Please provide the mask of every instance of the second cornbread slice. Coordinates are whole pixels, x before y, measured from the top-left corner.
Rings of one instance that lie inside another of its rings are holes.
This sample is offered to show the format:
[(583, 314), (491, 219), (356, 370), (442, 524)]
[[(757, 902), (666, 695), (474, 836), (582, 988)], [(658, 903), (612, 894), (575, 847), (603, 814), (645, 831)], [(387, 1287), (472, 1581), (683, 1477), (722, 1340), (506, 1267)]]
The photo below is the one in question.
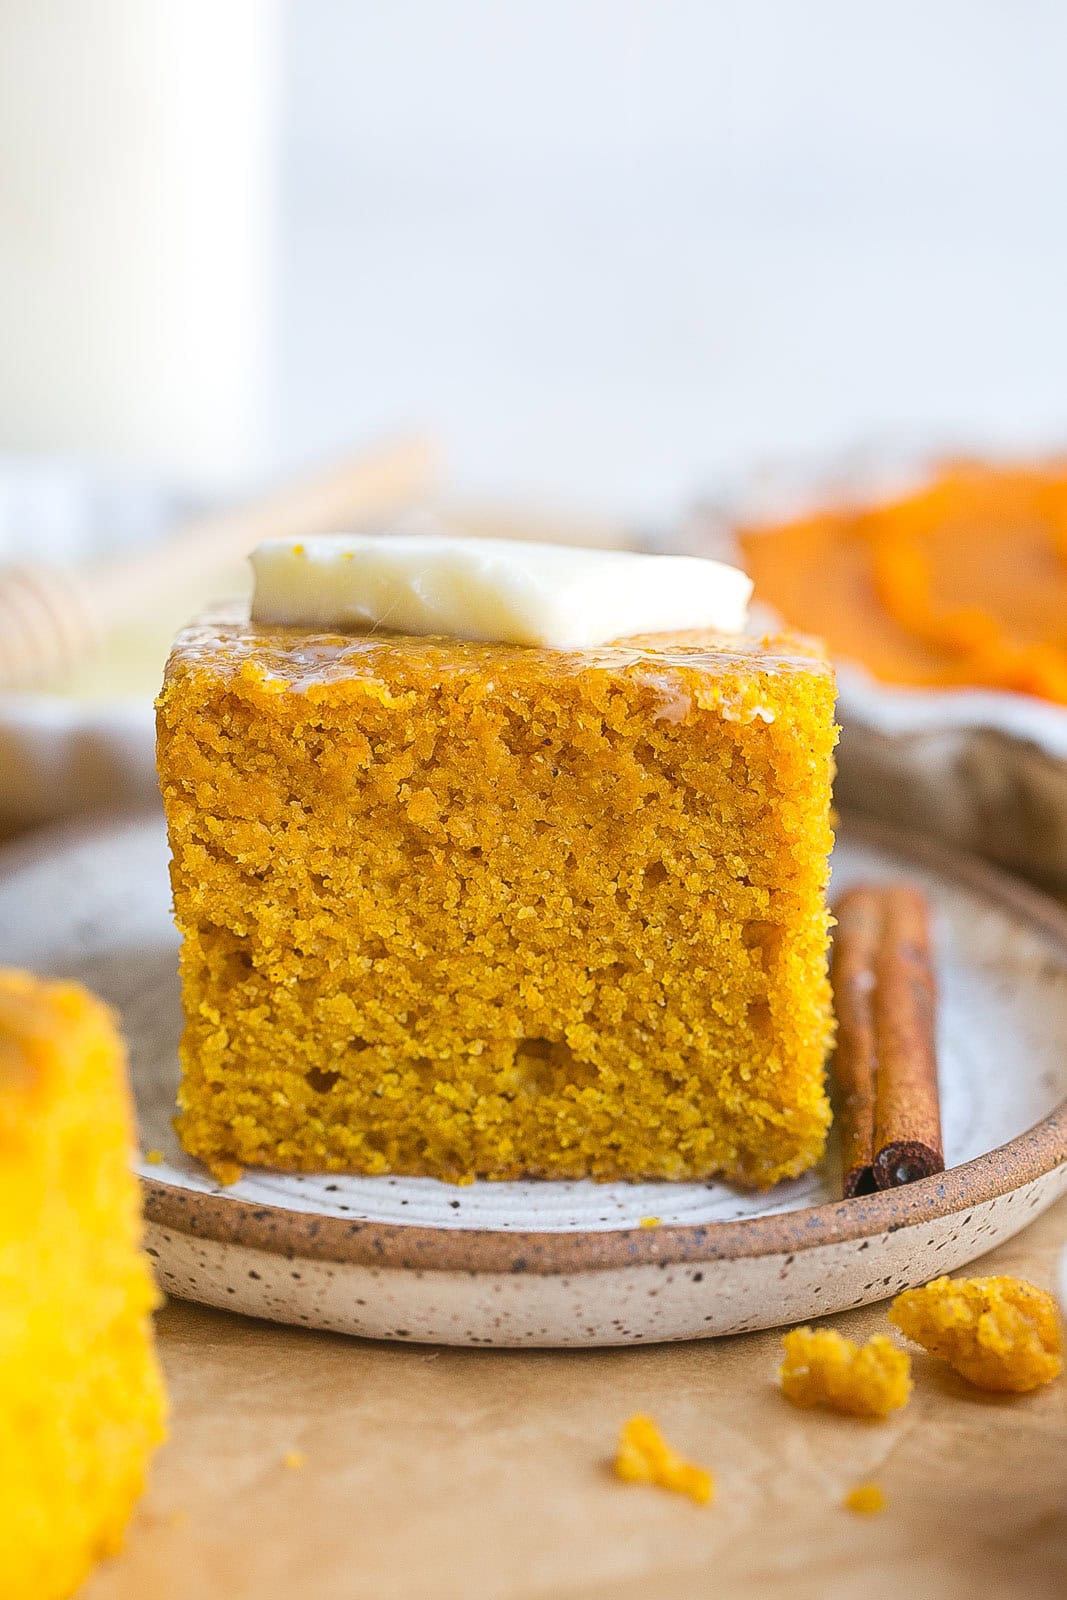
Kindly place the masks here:
[(123, 1049), (108, 1009), (76, 984), (51, 982), (0, 968), (0, 1595), (5, 1600), (67, 1600), (96, 1560), (118, 1549), (150, 1457), (164, 1434), (166, 1403), (154, 1348), (150, 1313), (158, 1298), (141, 1244), (139, 1189), (131, 1167), (133, 1123)]

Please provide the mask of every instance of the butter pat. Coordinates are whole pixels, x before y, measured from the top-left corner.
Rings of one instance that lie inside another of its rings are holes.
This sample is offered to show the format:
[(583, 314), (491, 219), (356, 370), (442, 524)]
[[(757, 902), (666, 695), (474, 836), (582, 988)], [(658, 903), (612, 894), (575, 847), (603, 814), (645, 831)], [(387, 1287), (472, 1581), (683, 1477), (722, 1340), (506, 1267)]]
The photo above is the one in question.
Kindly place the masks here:
[(302, 541), (263, 541), (250, 556), (256, 581), (251, 615), (256, 622), (323, 629), (380, 627), (403, 633), (445, 635), (476, 640), (578, 651), (630, 635), (698, 629), (735, 634), (744, 628), (752, 583), (742, 571), (714, 560), (430, 534), (320, 536)]

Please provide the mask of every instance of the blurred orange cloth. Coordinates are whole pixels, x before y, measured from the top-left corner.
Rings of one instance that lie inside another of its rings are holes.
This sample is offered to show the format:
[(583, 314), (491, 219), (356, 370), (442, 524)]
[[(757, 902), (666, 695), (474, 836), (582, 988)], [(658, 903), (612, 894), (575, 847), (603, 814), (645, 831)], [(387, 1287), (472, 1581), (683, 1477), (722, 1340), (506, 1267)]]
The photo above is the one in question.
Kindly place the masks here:
[(968, 462), (946, 464), (929, 485), (907, 497), (874, 506), (829, 509), (782, 525), (744, 528), (739, 536), (746, 567), (755, 582), (757, 598), (774, 606), (791, 624), (824, 637), (837, 659), (859, 662), (881, 681), (914, 686), (971, 686), (1015, 690), (1067, 705), (1067, 460), (1009, 469)]

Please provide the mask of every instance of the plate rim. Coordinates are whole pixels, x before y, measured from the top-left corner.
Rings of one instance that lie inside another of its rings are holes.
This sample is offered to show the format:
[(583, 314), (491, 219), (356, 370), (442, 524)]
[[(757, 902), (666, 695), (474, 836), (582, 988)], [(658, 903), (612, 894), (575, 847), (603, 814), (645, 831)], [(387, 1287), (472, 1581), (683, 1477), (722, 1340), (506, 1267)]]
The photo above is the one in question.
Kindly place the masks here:
[[(1067, 1162), (1067, 1098), (1030, 1129), (966, 1163), (897, 1190), (740, 1220), (563, 1232), (506, 1230), (359, 1221), (195, 1191), (140, 1173), (145, 1219), (152, 1225), (216, 1243), (237, 1245), (284, 1257), (398, 1270), (553, 1275), (652, 1265), (662, 1267), (795, 1254), (931, 1223), (1028, 1187)], [(1067, 910), (1046, 894), (979, 859), (928, 840), (915, 840), (895, 827), (851, 814), (838, 818), (838, 828), (860, 843), (884, 849), (976, 892), (1051, 939), (1067, 957)], [(63, 848), (163, 817), (144, 809), (106, 819), (44, 829), (0, 848), (0, 883)]]

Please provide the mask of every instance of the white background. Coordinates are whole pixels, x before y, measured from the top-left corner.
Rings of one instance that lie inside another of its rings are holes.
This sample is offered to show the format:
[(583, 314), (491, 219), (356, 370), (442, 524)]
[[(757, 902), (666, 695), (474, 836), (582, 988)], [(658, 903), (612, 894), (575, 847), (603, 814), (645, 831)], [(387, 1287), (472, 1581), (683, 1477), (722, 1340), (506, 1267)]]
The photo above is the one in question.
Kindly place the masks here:
[(830, 452), (871, 436), (1029, 445), (1067, 437), (1067, 6), (1060, 0), (690, 0), (294, 0), (285, 17), (279, 463), (321, 452), (386, 423), (421, 418), (441, 429), (457, 473), (468, 488), (657, 518), (698, 489), (780, 456)]

